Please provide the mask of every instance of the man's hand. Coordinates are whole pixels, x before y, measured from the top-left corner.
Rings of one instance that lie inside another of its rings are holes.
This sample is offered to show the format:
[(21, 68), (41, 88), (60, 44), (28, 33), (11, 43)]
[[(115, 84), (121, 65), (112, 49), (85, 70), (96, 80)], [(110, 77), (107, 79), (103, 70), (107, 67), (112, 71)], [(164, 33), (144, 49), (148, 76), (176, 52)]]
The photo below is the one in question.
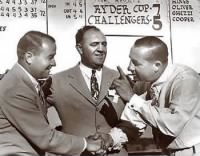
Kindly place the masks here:
[(121, 149), (126, 142), (128, 142), (128, 138), (126, 134), (123, 132), (121, 128), (120, 128), (115, 127), (111, 129), (109, 133), (110, 137), (111, 136), (113, 140), (113, 148), (111, 149), (116, 150), (121, 150)]
[(125, 74), (121, 68), (121, 67), (118, 66), (117, 68), (119, 72), (120, 76), (119, 78), (114, 80), (111, 86), (111, 89), (115, 89), (119, 96), (126, 102), (128, 102), (130, 100), (134, 93), (132, 86), (132, 84), (128, 81), (130, 81)]
[[(109, 150), (112, 149), (113, 144), (113, 140), (111, 136), (111, 135), (105, 133), (101, 133), (99, 132), (94, 135), (92, 135), (88, 137), (87, 136), (87, 140), (86, 138), (88, 145), (87, 150), (93, 154), (93, 155), (97, 155), (102, 156)], [(94, 145), (89, 145), (90, 143)], [(94, 143), (96, 144), (93, 144)]]
[(109, 150), (107, 149), (112, 148), (113, 144), (113, 140), (110, 134), (104, 133), (102, 133), (98, 132), (98, 134), (101, 138), (103, 142), (103, 148), (102, 146), (103, 150)]
[(101, 138), (98, 134), (94, 134), (96, 135), (91, 135), (86, 138), (87, 144), (87, 148), (86, 149), (90, 152), (94, 152), (101, 151), (103, 143), (102, 139)]

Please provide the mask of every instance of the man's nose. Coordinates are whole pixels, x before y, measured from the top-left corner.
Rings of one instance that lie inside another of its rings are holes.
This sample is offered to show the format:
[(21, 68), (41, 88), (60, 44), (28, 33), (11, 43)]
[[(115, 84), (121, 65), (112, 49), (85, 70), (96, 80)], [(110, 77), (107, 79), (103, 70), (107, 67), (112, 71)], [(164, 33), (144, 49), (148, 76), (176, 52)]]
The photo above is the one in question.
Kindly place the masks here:
[(98, 51), (102, 52), (106, 51), (106, 47), (102, 44), (100, 43), (98, 46)]
[(56, 66), (56, 62), (55, 59), (52, 59), (51, 64), (51, 66)]
[(135, 66), (132, 62), (131, 60), (128, 67), (128, 71), (135, 71)]

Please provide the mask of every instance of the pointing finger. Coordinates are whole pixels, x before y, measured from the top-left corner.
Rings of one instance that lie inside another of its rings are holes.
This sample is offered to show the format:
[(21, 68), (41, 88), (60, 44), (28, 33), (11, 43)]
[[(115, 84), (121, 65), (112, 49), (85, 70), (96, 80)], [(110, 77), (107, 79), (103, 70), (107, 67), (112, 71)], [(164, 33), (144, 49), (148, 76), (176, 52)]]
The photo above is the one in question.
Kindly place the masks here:
[(117, 66), (117, 70), (118, 70), (120, 75), (119, 79), (127, 79), (125, 74), (121, 67), (119, 66)]

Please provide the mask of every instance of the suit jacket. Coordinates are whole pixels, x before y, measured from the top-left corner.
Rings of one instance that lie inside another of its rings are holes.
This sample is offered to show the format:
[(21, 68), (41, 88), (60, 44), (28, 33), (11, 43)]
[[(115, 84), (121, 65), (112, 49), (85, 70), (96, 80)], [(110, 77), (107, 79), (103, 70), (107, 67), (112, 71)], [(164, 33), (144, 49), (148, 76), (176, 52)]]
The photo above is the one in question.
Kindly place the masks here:
[[(93, 134), (97, 132), (103, 132), (108, 133), (112, 127), (118, 125), (121, 114), (125, 105), (120, 98), (117, 103), (113, 103), (113, 97), (108, 95), (108, 91), (111, 85), (113, 80), (119, 76), (117, 72), (108, 68), (104, 66), (102, 70), (102, 81), (100, 87), (100, 94), (97, 102), (93, 99), (85, 81), (82, 75), (79, 65), (78, 65), (70, 69), (63, 71), (52, 76), (52, 85), (51, 90), (52, 94), (48, 97), (48, 101), (55, 106), (56, 110), (57, 110), (63, 126), (62, 131), (68, 133), (80, 136), (87, 136)], [(138, 136), (138, 132), (136, 128), (132, 127), (132, 135), (136, 137)], [(126, 153), (123, 149), (119, 155), (127, 155), (127, 151)]]
[(142, 115), (153, 127), (155, 136), (158, 142), (157, 142), (160, 147), (166, 149), (166, 148), (175, 149), (187, 148), (200, 143), (200, 82), (200, 78), (198, 74), (192, 69), (188, 67), (181, 65), (173, 65), (171, 74), (167, 81), (163, 85), (160, 92), (158, 100), (159, 107), (155, 106), (151, 106), (151, 104), (144, 103), (138, 110)]
[(62, 154), (76, 154), (82, 152), (84, 145), (83, 137), (79, 137), (68, 135), (50, 128), (48, 124), (46, 113), (47, 113), (47, 109), (45, 104), (42, 104), (41, 100), (36, 91), (30, 79), (27, 74), (23, 71), (19, 65), (15, 65), (4, 77), (0, 82), (0, 155), (16, 154), (26, 156), (33, 156), (44, 155), (44, 151), (47, 151)]

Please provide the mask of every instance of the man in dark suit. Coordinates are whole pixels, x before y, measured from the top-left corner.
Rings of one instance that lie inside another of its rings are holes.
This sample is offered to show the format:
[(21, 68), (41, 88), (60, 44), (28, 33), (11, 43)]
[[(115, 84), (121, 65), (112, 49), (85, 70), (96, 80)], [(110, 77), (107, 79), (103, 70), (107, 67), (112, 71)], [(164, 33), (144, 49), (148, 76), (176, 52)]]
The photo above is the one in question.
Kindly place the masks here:
[(48, 123), (47, 116), (47, 106), (44, 99), (43, 94), (38, 83), (38, 79), (47, 78), (52, 67), (56, 65), (54, 58), (56, 54), (56, 44), (54, 38), (41, 32), (33, 31), (29, 31), (18, 41), (17, 50), (18, 61), (8, 73), (4, 75), (3, 79), (0, 82), (0, 155), (3, 156), (11, 155), (30, 156), (43, 156), (46, 151), (59, 154), (76, 154), (80, 153), (86, 149), (90, 151), (95, 151), (101, 148), (101, 140), (95, 140), (93, 139), (75, 136), (51, 129)]
[[(109, 90), (113, 80), (119, 76), (118, 72), (115, 71), (103, 65), (107, 54), (107, 43), (106, 38), (102, 32), (98, 28), (94, 26), (84, 26), (83, 28), (79, 29), (76, 35), (76, 47), (81, 57), (81, 61), (75, 66), (69, 69), (56, 74), (52, 76), (52, 80), (51, 93), (48, 97), (48, 102), (52, 104), (56, 109), (58, 113), (62, 123), (62, 130), (63, 132), (79, 136), (86, 136), (90, 134), (97, 133), (102, 133), (105, 140), (116, 145), (116, 135), (111, 139), (112, 134), (110, 132), (111, 128), (118, 125), (123, 124), (119, 121), (121, 113), (124, 108), (124, 104), (122, 100), (115, 94)], [(129, 130), (133, 133), (133, 138), (137, 138), (139, 134), (136, 127), (132, 127), (124, 122), (122, 127), (129, 127), (125, 130), (118, 129), (119, 135), (122, 134), (122, 136), (118, 138), (119, 146), (123, 143), (127, 141), (127, 136), (123, 133)], [(128, 155), (127, 151), (123, 147), (120, 152), (115, 150), (107, 153), (112, 156), (116, 155), (120, 156), (124, 156)], [(89, 153), (82, 153), (82, 155), (89, 156)], [(108, 132), (111, 135), (106, 135)], [(119, 140), (121, 139), (121, 143)]]
[(162, 149), (164, 154), (171, 156), (200, 156), (200, 82), (200, 78), (197, 72), (189, 67), (184, 65), (170, 64), (168, 61), (168, 49), (166, 44), (158, 38), (153, 36), (149, 36), (138, 39), (134, 44), (131, 49), (129, 57), (130, 57), (130, 64), (128, 69), (132, 72), (136, 79), (148, 82), (150, 83), (150, 87), (145, 99), (135, 94), (122, 71), (120, 69), (121, 79), (118, 79), (113, 82), (113, 86), (121, 97), (127, 102), (124, 112), (122, 114), (122, 118), (137, 124), (133, 119), (136, 118), (141, 121), (141, 127), (145, 127), (145, 125), (150, 125), (153, 131), (154, 139), (158, 147)]

